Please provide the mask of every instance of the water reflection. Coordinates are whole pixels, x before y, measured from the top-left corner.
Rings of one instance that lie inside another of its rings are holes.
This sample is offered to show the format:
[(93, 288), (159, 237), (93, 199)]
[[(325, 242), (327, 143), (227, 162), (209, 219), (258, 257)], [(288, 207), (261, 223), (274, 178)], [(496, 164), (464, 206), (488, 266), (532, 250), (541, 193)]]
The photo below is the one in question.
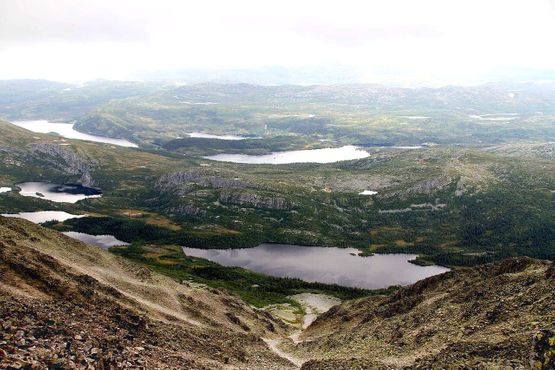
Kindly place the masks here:
[(80, 200), (90, 198), (97, 198), (101, 197), (101, 193), (99, 190), (76, 184), (58, 184), (46, 182), (27, 182), (16, 184), (20, 189), (20, 195), (24, 196), (40, 198), (56, 202), (75, 203)]
[(111, 235), (94, 235), (83, 233), (70, 231), (68, 232), (63, 232), (63, 234), (70, 237), (81, 241), (85, 243), (93, 245), (106, 249), (113, 246), (129, 245), (129, 243), (124, 242), (117, 239)]
[(445, 272), (450, 269), (438, 266), (419, 266), (409, 263), (417, 255), (407, 254), (379, 254), (369, 257), (358, 256), (359, 250), (351, 248), (307, 247), (291, 245), (269, 244), (262, 244), (256, 248), (217, 250), (212, 249), (208, 250), (183, 247), (184, 252), (190, 256), (204, 258), (228, 266), (236, 266), (278, 277), (293, 277), (312, 282), (317, 282), (372, 289), (383, 288), (393, 285), (408, 285), (427, 277)]
[(74, 218), (79, 218), (88, 216), (86, 215), (78, 215), (72, 214), (62, 211), (39, 211), (35, 212), (22, 212), (15, 214), (2, 214), (2, 216), (11, 217), (22, 218), (35, 223), (42, 223), (50, 221), (57, 221), (62, 222), (69, 219)]
[(327, 148), (321, 149), (303, 150), (276, 152), (266, 155), (225, 154), (221, 154), (203, 157), (206, 159), (217, 161), (251, 164), (280, 164), (303, 163), (329, 163), (341, 161), (365, 158), (369, 156), (368, 152), (356, 146), (347, 145), (339, 148)]

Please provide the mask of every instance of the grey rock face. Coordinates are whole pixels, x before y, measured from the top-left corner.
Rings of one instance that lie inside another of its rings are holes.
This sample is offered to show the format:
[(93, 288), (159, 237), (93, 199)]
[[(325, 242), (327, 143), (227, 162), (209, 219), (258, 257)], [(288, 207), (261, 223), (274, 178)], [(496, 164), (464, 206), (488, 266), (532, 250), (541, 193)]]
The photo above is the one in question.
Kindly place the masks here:
[(442, 189), (447, 186), (452, 182), (452, 178), (445, 176), (434, 178), (435, 179), (426, 180), (417, 184), (406, 191), (410, 193), (421, 194), (430, 194)]
[(193, 170), (189, 171), (185, 171), (165, 174), (159, 178), (155, 185), (156, 190), (163, 192), (177, 191), (181, 195), (188, 193), (196, 186), (227, 189), (240, 189), (249, 187), (248, 183), (235, 178), (226, 178), (213, 173), (205, 172), (201, 170)]
[(221, 191), (219, 198), (219, 202), (245, 206), (249, 206), (257, 208), (280, 210), (288, 210), (292, 209), (292, 204), (286, 199), (281, 197), (270, 195), (264, 195), (252, 192), (242, 191)]
[(0, 145), (0, 153), (4, 153), (10, 155), (21, 155), (22, 153), (21, 151), (14, 148), (8, 146)]
[(166, 211), (170, 213), (174, 213), (177, 214), (184, 216), (202, 216), (206, 215), (206, 211), (198, 207), (191, 204), (187, 204), (185, 205), (181, 205), (169, 208)]
[(72, 150), (68, 149), (56, 144), (44, 143), (30, 144), (30, 154), (36, 158), (47, 162), (64, 173), (75, 175), (81, 175), (79, 182), (85, 186), (90, 186), (94, 184), (90, 171), (97, 165), (96, 161), (91, 159), (85, 158), (79, 155)]
[(23, 151), (8, 146), (0, 145), (0, 165), (19, 167), (21, 167), (25, 161), (26, 155)]

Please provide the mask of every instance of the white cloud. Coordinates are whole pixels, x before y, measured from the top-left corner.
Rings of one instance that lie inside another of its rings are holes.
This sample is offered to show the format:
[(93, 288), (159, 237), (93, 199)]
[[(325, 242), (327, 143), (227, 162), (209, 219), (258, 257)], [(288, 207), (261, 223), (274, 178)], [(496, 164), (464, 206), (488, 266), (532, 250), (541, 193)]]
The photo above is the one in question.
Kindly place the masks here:
[(555, 69), (555, 49), (551, 47), (555, 31), (555, 8), (551, 0), (511, 1), (477, 1), (399, 0), (374, 2), (345, 0), (338, 1), (216, 1), (190, 2), (163, 0), (154, 1), (60, 0), (49, 2), (38, 0), (0, 0), (0, 78), (38, 77), (62, 80), (80, 80), (92, 78), (125, 78), (141, 71), (152, 70), (198, 68), (248, 68), (266, 66), (294, 67), (316, 65), (341, 65), (355, 68), (366, 82), (423, 83), (429, 84), (475, 82), (486, 79), (496, 71), (514, 68)]

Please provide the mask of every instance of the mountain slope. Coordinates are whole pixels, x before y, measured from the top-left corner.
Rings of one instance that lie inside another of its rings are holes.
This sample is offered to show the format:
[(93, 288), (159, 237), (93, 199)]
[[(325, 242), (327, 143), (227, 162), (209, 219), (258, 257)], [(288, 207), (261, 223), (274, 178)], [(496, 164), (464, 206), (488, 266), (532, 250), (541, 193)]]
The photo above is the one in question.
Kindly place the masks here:
[(283, 135), (302, 136), (305, 140), (332, 139), (345, 144), (382, 143), (414, 145), (426, 142), (480, 145), (484, 143), (498, 143), (527, 140), (553, 140), (555, 133), (553, 122), (555, 89), (550, 85), (541, 86), (530, 84), (491, 84), (469, 87), (420, 88), (416, 89), (384, 87), (379, 85), (287, 86), (264, 86), (245, 84), (212, 84), (208, 83), (164, 88), (123, 99), (113, 99), (104, 104), (100, 104), (76, 118), (76, 127), (82, 131), (104, 135), (122, 136), (138, 142), (149, 143), (170, 140), (194, 131), (203, 131), (222, 134), (237, 133), (268, 137)]
[(457, 270), (420, 281), (389, 296), (365, 298), (349, 302), (335, 307), (317, 319), (301, 336), (302, 344), (288, 349), (300, 358), (313, 358), (303, 365), (303, 369), (402, 368), (494, 368), (508, 366), (528, 368), (533, 364), (536, 368), (553, 369), (555, 363), (555, 269), (552, 263), (521, 257), (475, 268)]
[(225, 292), (183, 282), (179, 283), (99, 249), (74, 240), (26, 221), (0, 217), (0, 328), (0, 369), (8, 366), (47, 365), (67, 368), (76, 366), (148, 368), (265, 368), (286, 369), (294, 366), (272, 353), (261, 338), (272, 338), (283, 333), (283, 326), (266, 313), (255, 310), (239, 299)]
[(552, 263), (521, 257), (479, 267), (462, 269), (426, 279), (390, 295), (376, 296), (346, 302), (333, 308), (321, 316), (299, 336), (299, 344), (278, 345), (291, 331), (268, 314), (254, 309), (226, 292), (187, 282), (178, 282), (95, 247), (89, 246), (58, 233), (23, 220), (0, 217), (0, 368), (10, 366), (93, 367), (217, 369), (289, 369), (295, 366), (269, 349), (264, 340), (268, 341), (282, 357), (304, 360), (303, 369), (404, 368), (487, 368), (506, 366), (552, 369), (555, 358), (555, 269)]
[[(160, 218), (181, 228), (172, 235), (176, 244), (200, 247), (234, 247), (255, 246), (263, 242), (309, 245), (339, 246), (352, 245), (368, 253), (417, 253), (421, 262), (455, 266), (468, 266), (520, 255), (553, 260), (555, 248), (555, 215), (554, 211), (555, 162), (548, 159), (529, 158), (519, 159), (473, 148), (440, 146), (413, 150), (376, 148), (367, 159), (326, 164), (250, 165), (210, 161), (174, 153), (118, 147), (33, 133), (0, 121), (0, 186), (14, 187), (18, 182), (43, 181), (62, 183), (79, 182), (101, 188), (103, 197), (70, 204), (51, 203), (43, 199), (21, 196), (15, 191), (1, 195), (0, 213), (40, 210), (58, 210), (107, 216), (131, 228)], [(492, 150), (527, 152), (526, 147), (505, 145)], [(127, 242), (142, 242), (127, 235), (115, 235)], [(358, 195), (363, 190), (378, 191), (373, 197)], [(147, 216), (129, 220), (128, 211)], [(115, 234), (113, 229), (97, 230), (102, 234)], [(89, 223), (90, 219), (68, 222)]]

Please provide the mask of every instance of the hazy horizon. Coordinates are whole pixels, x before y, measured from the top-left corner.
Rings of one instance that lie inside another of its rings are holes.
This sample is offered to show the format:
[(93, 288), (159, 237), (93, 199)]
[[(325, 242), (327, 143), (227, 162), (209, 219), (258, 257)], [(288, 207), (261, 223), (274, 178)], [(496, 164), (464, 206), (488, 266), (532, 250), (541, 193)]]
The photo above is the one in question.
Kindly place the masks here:
[(63, 0), (52, 2), (34, 0), (4, 1), (0, 2), (0, 54), (3, 64), (0, 79), (43, 79), (68, 82), (88, 81), (98, 79), (121, 80), (191, 79), (243, 81), (265, 84), (297, 83), (376, 83), (398, 86), (474, 85), (492, 81), (513, 81), (555, 79), (555, 49), (548, 47), (555, 32), (555, 0), (538, 0), (529, 2), (501, 1), (452, 3), (433, 0), (415, 2), (400, 0), (384, 3), (369, 3), (362, 1), (281, 1), (259, 2), (243, 0), (232, 3), (216, 0), (192, 4), (172, 0), (152, 1), (119, 1), (115, 3), (103, 0), (93, 2)]
[[(438, 89), (452, 87), (478, 87), (490, 85), (529, 84), (540, 86), (555, 86), (555, 74), (549, 73), (549, 77), (545, 78), (512, 79), (508, 78), (469, 82), (428, 84), (424, 83), (402, 84), (391, 82), (375, 82), (369, 81), (365, 82), (353, 80), (336, 81), (342, 77), (338, 75), (331, 75), (328, 80), (314, 80), (317, 76), (306, 82), (296, 79), (294, 75), (284, 79), (274, 76), (260, 77), (256, 76), (245, 79), (233, 77), (236, 71), (230, 70), (223, 70), (203, 71), (203, 75), (210, 72), (214, 72), (213, 76), (202, 78), (179, 77), (180, 75), (189, 76), (195, 74), (196, 70), (175, 71), (176, 77), (166, 77), (164, 72), (158, 76), (152, 73), (146, 73), (148, 77), (140, 78), (136, 77), (122, 78), (105, 78), (101, 77), (83, 80), (69, 80), (40, 78), (0, 78), (0, 81), (41, 81), (79, 86), (103, 82), (110, 83), (150, 83), (164, 85), (198, 85), (205, 84), (226, 85), (243, 84), (269, 87), (274, 86), (346, 86), (350, 85), (371, 86), (380, 86), (386, 88), (394, 88), (417, 89), (425, 88)], [(253, 70), (240, 70), (240, 76)], [(267, 80), (277, 80), (281, 82), (268, 82)]]

